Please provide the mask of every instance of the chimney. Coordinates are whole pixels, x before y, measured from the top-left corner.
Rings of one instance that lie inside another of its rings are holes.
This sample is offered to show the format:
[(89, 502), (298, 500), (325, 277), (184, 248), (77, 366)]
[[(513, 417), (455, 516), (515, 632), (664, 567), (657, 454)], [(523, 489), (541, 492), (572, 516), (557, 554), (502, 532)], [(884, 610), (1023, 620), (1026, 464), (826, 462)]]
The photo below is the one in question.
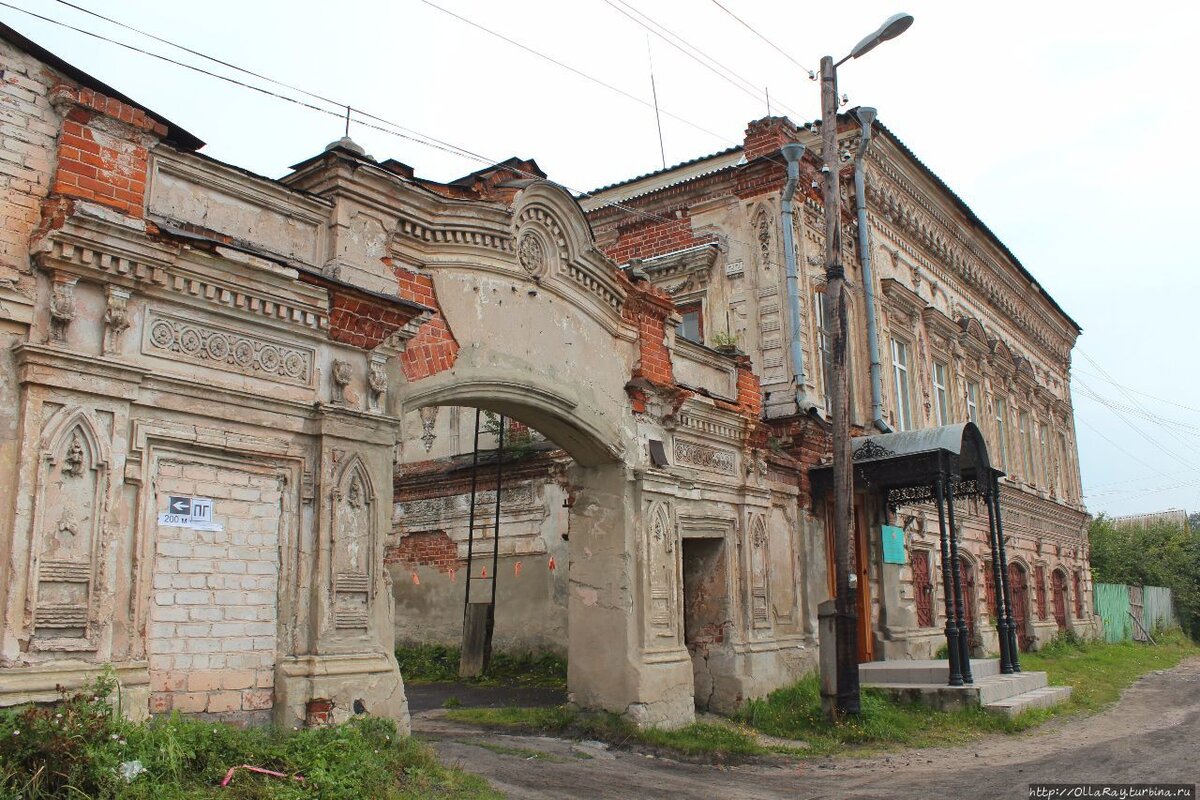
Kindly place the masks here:
[(764, 156), (776, 154), (785, 143), (799, 141), (799, 128), (787, 117), (770, 116), (750, 122), (745, 132), (744, 147), (744, 156), (748, 162)]

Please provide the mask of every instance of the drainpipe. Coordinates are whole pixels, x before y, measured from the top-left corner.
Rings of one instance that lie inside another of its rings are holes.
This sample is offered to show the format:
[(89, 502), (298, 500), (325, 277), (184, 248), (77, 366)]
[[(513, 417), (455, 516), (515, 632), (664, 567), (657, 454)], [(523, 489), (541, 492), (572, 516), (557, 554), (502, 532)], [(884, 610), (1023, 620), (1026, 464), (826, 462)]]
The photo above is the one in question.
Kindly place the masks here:
[(891, 433), (893, 428), (882, 418), (882, 375), (875, 307), (875, 289), (873, 277), (865, 195), (865, 184), (863, 158), (869, 146), (877, 111), (870, 107), (860, 107), (856, 112), (862, 127), (861, 141), (854, 159), (854, 177), (860, 259), (862, 267), (870, 364), (870, 377), (872, 408), (871, 412), (872, 424), (883, 433)]
[(814, 405), (809, 401), (805, 387), (806, 380), (801, 343), (802, 332), (800, 296), (793, 223), (793, 198), (799, 179), (799, 164), (806, 147), (802, 144), (793, 142), (784, 145), (781, 149), (787, 164), (787, 178), (783, 191), (781, 208), (785, 260), (786, 286), (791, 321), (790, 340), (790, 352), (792, 371), (795, 379), (797, 412), (802, 414), (809, 412)]

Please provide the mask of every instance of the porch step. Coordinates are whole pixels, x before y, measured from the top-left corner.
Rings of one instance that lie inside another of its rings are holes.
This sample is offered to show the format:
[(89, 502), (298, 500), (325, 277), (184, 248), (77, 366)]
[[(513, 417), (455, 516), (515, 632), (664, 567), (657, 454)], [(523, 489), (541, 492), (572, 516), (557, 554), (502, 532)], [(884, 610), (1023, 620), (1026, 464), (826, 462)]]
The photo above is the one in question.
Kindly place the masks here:
[(1004, 699), (985, 704), (984, 707), (987, 711), (1013, 717), (1026, 710), (1038, 708), (1047, 708), (1068, 701), (1072, 692), (1072, 686), (1045, 686), (1040, 688)]
[[(949, 684), (949, 667), (945, 658), (937, 660), (904, 660), (873, 662), (864, 663), (859, 665), (860, 682), (864, 684), (880, 685), (889, 684)], [(976, 680), (1000, 674), (1000, 659), (971, 659), (971, 672)]]
[(861, 685), (880, 689), (896, 699), (911, 702), (918, 702), (938, 709), (945, 710), (974, 706), (988, 706), (1018, 696), (1037, 691), (1047, 687), (1047, 677), (1045, 672), (1023, 672), (1008, 675), (996, 674), (976, 678), (974, 684), (954, 687), (942, 682), (932, 683), (879, 683), (863, 680)]

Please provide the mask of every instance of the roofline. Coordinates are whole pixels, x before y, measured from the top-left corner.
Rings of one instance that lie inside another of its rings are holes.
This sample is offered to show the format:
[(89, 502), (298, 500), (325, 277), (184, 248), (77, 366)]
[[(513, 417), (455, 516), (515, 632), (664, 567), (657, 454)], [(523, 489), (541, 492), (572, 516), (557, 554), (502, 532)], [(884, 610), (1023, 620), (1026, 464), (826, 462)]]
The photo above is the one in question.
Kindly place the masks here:
[(665, 168), (633, 177), (580, 193), (577, 197), (590, 198), (602, 193), (650, 178), (670, 173), (678, 169), (732, 154), (744, 150), (743, 145), (735, 145), (727, 149), (681, 162)]
[[(938, 175), (916, 156), (914, 152), (877, 118), (873, 125), (888, 136), (897, 146), (904, 155), (908, 158), (953, 201), (956, 206), (974, 225), (978, 226), (998, 249), (1002, 252), (1024, 277), (1037, 287), (1039, 292), (1050, 304), (1075, 330), (1078, 335), (1084, 330), (1054, 299), (997, 235), (985, 224), (957, 193), (952, 190)], [(853, 119), (853, 109), (841, 116), (847, 119)]]
[(0, 21), (0, 37), (37, 59), (80, 84), (121, 102), (141, 109), (149, 117), (167, 128), (167, 135), (163, 137), (164, 141), (182, 150), (195, 151), (205, 146), (205, 142), (181, 127), (105, 83), (92, 76), (24, 36), (8, 25)]

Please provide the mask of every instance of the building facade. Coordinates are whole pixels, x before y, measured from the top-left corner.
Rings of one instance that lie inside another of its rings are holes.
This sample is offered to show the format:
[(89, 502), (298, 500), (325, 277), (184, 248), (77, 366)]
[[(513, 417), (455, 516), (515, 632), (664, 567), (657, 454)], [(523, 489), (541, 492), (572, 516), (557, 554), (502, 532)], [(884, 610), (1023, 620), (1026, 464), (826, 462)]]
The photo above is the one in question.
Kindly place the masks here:
[[(994, 234), (886, 127), (875, 121), (861, 165), (871, 286), (865, 284), (854, 184), (855, 160), (864, 131), (849, 113), (839, 119), (843, 198), (842, 238), (849, 291), (851, 426), (855, 432), (905, 431), (972, 420), (985, 432), (993, 464), (1005, 472), (1001, 491), (1016, 623), (1022, 647), (1038, 647), (1066, 627), (1089, 636), (1094, 630), (1085, 510), (1082, 502), (1069, 382), (1072, 349), (1080, 330)], [(776, 450), (794, 457), (801, 475), (801, 512), (824, 517), (825, 509), (804, 496), (804, 470), (826, 458), (828, 336), (824, 305), (824, 218), (820, 195), (820, 136), (783, 118), (766, 118), (749, 124), (743, 146), (594, 191), (581, 199), (600, 245), (620, 264), (645, 273), (675, 299), (681, 319), (680, 335), (711, 346), (733, 343), (749, 355), (763, 384), (765, 413)], [(855, 518), (861, 618), (865, 620), (860, 658), (931, 657), (943, 642), (937, 517), (931, 507), (870, 498), (860, 486)], [(985, 510), (969, 504), (960, 520), (962, 577), (975, 652), (995, 652), (994, 595)], [(801, 317), (789, 314), (781, 207), (787, 167), (780, 148), (790, 141), (806, 144), (793, 217)], [(907, 564), (883, 563), (879, 531), (885, 523), (904, 529)], [(868, 304), (873, 304), (878, 382), (873, 387)], [(1046, 599), (1065, 592), (1072, 613), (1056, 618)], [(788, 354), (793, 335), (799, 339), (802, 359), (798, 365)]]
[(490, 495), (507, 521), (506, 575), (542, 571), (539, 585), (502, 580), (498, 588), (530, 586), (523, 625), (546, 642), (566, 640), (571, 698), (581, 706), (620, 712), (642, 724), (681, 725), (693, 720), (696, 706), (726, 709), (792, 681), (815, 664), (815, 608), (826, 580), (818, 524), (800, 509), (797, 473), (768, 447), (759, 382), (746, 355), (720, 353), (676, 335), (676, 305), (649, 280), (623, 271), (598, 247), (579, 203), (526, 160), (513, 159), (446, 184), (421, 179), (402, 162), (376, 160), (343, 138), (274, 181), (203, 156), (197, 138), (6, 27), (0, 28), (3, 234), (0, 273), (0, 704), (51, 700), (114, 666), (127, 714), (198, 713), (221, 719), (321, 724), (368, 712), (407, 721), (407, 702), (393, 647), (395, 637), (461, 617), (460, 588), (469, 578), (488, 594), (498, 571), (454, 574), (462, 552), (461, 463), (430, 463), (442, 423), (447, 456), (463, 448), (463, 408), (483, 408), (540, 432), (557, 447), (534, 446)]

